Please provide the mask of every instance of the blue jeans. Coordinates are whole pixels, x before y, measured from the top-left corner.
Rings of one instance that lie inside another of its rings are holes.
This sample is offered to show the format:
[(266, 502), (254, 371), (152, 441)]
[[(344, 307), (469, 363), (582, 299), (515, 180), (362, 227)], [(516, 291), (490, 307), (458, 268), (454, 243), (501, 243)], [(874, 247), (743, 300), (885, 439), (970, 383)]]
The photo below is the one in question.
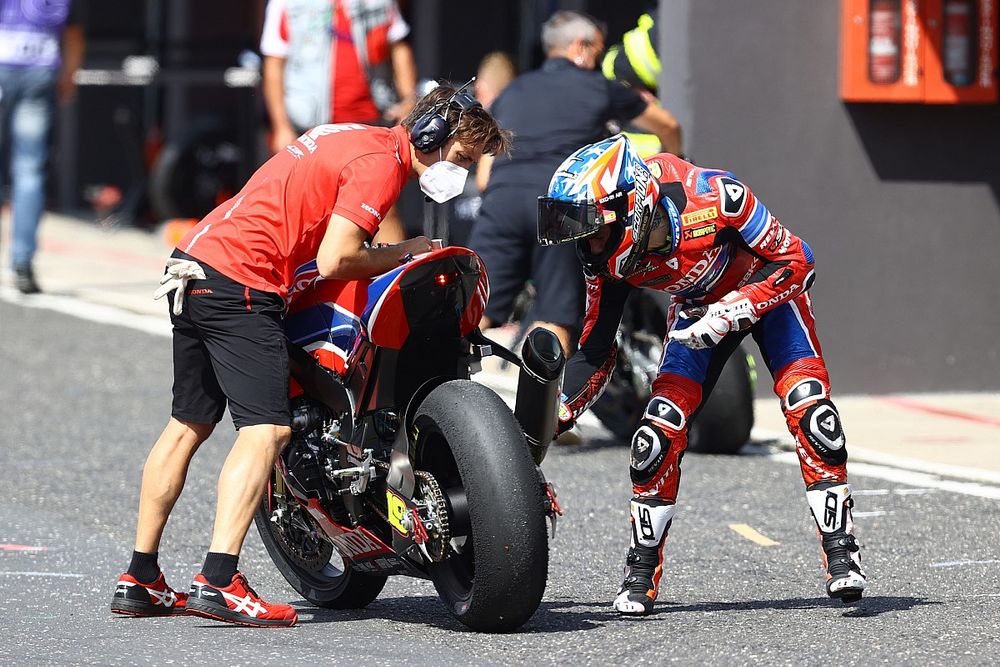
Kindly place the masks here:
[(9, 146), (13, 225), (11, 258), (14, 269), (30, 266), (37, 246), (37, 232), (45, 200), (46, 168), (50, 131), (54, 114), (56, 72), (50, 69), (0, 66), (0, 149)]

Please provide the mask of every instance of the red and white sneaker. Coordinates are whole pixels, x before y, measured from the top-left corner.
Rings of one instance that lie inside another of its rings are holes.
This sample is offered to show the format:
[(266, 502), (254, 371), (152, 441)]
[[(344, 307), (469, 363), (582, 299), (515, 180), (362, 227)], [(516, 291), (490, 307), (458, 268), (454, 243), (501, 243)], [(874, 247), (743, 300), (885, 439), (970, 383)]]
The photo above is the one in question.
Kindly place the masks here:
[(166, 583), (162, 571), (154, 582), (147, 584), (140, 582), (127, 573), (122, 574), (118, 580), (111, 604), (111, 610), (115, 613), (134, 616), (161, 616), (183, 614), (185, 611), (188, 594), (174, 591)]
[(250, 586), (244, 574), (237, 572), (228, 586), (222, 588), (212, 586), (201, 573), (196, 576), (191, 586), (187, 606), (188, 613), (226, 622), (255, 627), (284, 626), (288, 627), (296, 624), (298, 619), (295, 609), (289, 605), (269, 603), (262, 600)]

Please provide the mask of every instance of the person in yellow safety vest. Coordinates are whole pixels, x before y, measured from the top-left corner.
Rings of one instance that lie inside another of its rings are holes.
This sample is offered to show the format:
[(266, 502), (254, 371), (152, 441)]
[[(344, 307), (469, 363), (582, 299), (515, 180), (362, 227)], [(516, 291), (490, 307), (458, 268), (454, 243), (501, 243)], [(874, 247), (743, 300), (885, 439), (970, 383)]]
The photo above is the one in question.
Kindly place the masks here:
[[(661, 65), (657, 51), (658, 34), (655, 29), (656, 11), (650, 11), (639, 17), (637, 26), (625, 33), (621, 43), (610, 47), (603, 58), (601, 70), (605, 77), (610, 80), (616, 80), (632, 87), (651, 103), (655, 102)], [(662, 147), (656, 135), (638, 131), (633, 126), (624, 129), (633, 146), (643, 158), (662, 152)]]

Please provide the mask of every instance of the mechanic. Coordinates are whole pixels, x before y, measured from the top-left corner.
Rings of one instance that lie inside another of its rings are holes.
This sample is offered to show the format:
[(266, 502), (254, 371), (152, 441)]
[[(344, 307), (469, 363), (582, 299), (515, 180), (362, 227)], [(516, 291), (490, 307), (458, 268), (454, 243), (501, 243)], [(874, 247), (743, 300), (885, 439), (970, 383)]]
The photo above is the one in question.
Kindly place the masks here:
[[(426, 236), (379, 248), (368, 245), (408, 178), (417, 178), (424, 194), (441, 203), (461, 192), (470, 166), (485, 153), (503, 152), (509, 148), (509, 134), (464, 90), (441, 85), (420, 100), (400, 126), (380, 128), (355, 124), (321, 125), (309, 130), (263, 165), (233, 198), (225, 202), (189, 231), (170, 258), (156, 298), (169, 295), (173, 333), (174, 373), (172, 417), (147, 458), (143, 473), (135, 548), (128, 571), (119, 578), (112, 602), (113, 612), (141, 616), (189, 613), (250, 626), (293, 626), (298, 618), (292, 606), (262, 601), (237, 569), (238, 556), (276, 458), (290, 437), (288, 356), (282, 322), (295, 269), (314, 260), (323, 278), (362, 279), (382, 273), (433, 247)], [(227, 406), (239, 435), (220, 473), (214, 531), (208, 555), (187, 596), (168, 587), (157, 561), (163, 528), (181, 491), (191, 458), (221, 419)]]
[(631, 536), (622, 585), (613, 607), (624, 615), (644, 615), (652, 612), (662, 571), (664, 540), (675, 514), (681, 459), (687, 444), (687, 426), (710, 393), (726, 361), (747, 334), (752, 334), (772, 375), (789, 431), (795, 438), (808, 504), (818, 528), (827, 574), (826, 589), (829, 596), (853, 602), (867, 585), (853, 528), (851, 488), (847, 481), (845, 439), (815, 328), (809, 290), (814, 278), (812, 251), (807, 244), (783, 227), (745, 185), (727, 171), (699, 168), (675, 156), (663, 153), (643, 161), (625, 136), (619, 135), (577, 150), (555, 172), (546, 195), (538, 202), (538, 237), (541, 244), (576, 242), (587, 283), (587, 304), (580, 349), (567, 363), (558, 430), (566, 431), (601, 394), (613, 370), (616, 350), (615, 337), (629, 293), (640, 287), (663, 291), (673, 296), (667, 312), (667, 338), (651, 397), (631, 442), (630, 473), (634, 496), (630, 502)]
[(476, 178), (485, 190), (481, 210), (469, 242), (490, 271), (491, 297), (481, 327), (487, 328), (505, 323), (512, 311), (514, 300), (530, 277), (538, 290), (534, 308), (538, 324), (555, 332), (569, 357), (583, 311), (584, 288), (575, 254), (571, 248), (539, 248), (535, 241), (536, 196), (542, 195), (553, 172), (566, 155), (580, 146), (607, 136), (606, 122), (614, 118), (630, 121), (660, 136), (667, 151), (680, 151), (680, 128), (673, 116), (662, 107), (646, 102), (635, 92), (595, 71), (604, 43), (603, 31), (593, 19), (575, 11), (557, 11), (542, 27), (542, 43), (548, 57), (539, 69), (516, 78), (500, 95), (490, 109), (501, 124), (514, 132), (514, 146), (509, 158), (482, 161)]

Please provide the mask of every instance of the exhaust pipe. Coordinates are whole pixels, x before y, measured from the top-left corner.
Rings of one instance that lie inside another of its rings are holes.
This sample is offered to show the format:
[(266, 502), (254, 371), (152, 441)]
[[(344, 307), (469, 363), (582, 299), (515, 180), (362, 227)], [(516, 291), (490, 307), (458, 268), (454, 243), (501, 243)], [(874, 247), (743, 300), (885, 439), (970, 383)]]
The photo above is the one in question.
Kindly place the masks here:
[(521, 350), (522, 362), (518, 382), (514, 414), (523, 430), (535, 463), (540, 465), (546, 454), (557, 427), (559, 397), (561, 389), (565, 359), (559, 340), (551, 331), (539, 327), (532, 330), (526, 338)]

